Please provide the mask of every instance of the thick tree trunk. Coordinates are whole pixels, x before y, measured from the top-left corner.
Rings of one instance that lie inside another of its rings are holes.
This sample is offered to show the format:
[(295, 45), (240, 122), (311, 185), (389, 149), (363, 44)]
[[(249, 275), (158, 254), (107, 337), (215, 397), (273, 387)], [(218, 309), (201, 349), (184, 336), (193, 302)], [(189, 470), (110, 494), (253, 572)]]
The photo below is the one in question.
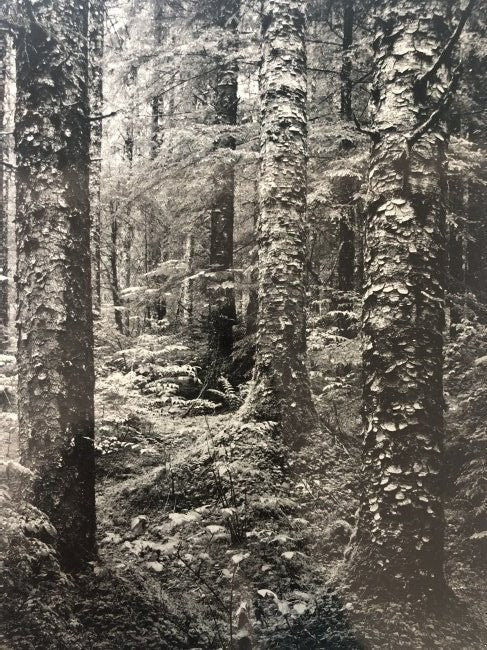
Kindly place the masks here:
[[(214, 202), (211, 209), (210, 256), (209, 263), (211, 274), (208, 285), (209, 315), (208, 323), (209, 335), (209, 352), (214, 366), (218, 369), (222, 362), (228, 361), (231, 357), (233, 345), (233, 328), (236, 318), (235, 295), (233, 286), (233, 273), (228, 270), (233, 268), (233, 243), (235, 176), (233, 163), (222, 160), (219, 165)], [(223, 60), (219, 62), (216, 78), (215, 103), (215, 124), (225, 126), (235, 126), (237, 122), (238, 95), (237, 91), (238, 75), (237, 62), (230, 56), (236, 51), (238, 38), (237, 30), (239, 18), (240, 0), (226, 0), (220, 4), (216, 22), (221, 29), (228, 31), (228, 49)], [(236, 148), (234, 136), (220, 135), (215, 147), (223, 150)]]
[(434, 111), (449, 81), (449, 70), (444, 64), (422, 82), (421, 78), (438, 57), (446, 30), (441, 2), (428, 0), (401, 0), (395, 3), (381, 2), (377, 8), (381, 18), (375, 40), (374, 119), (375, 135), (369, 170), (369, 200), (366, 230), (365, 270), (366, 278), (363, 312), (364, 356), (364, 411), (365, 425), (362, 474), (363, 486), (354, 553), (355, 568), (369, 589), (386, 595), (394, 593), (425, 598), (438, 598), (445, 594), (443, 567), (444, 555), (444, 517), (442, 499), (443, 446), (444, 433), (442, 376), (443, 370), (445, 202), (445, 158), (447, 131), (443, 120), (432, 121), (429, 129), (420, 128)]
[(5, 112), (7, 76), (6, 72), (8, 64), (7, 39), (7, 31), (0, 27), (0, 130), (2, 134), (0, 138), (0, 353), (5, 352), (8, 346), (9, 301), (8, 296), (8, 212), (6, 202), (6, 188), (5, 169), (3, 162), (7, 159), (6, 142), (7, 144)]
[[(89, 135), (87, 76), (87, 38), (88, 0), (43, 0), (35, 3), (19, 0), (20, 12), (24, 18), (23, 27), (17, 38), (17, 103), (15, 137), (17, 161), (17, 248), (19, 411), (21, 461), (35, 472), (33, 503), (48, 515), (58, 531), (58, 549), (63, 565), (69, 570), (76, 570), (95, 556), (94, 431), (94, 383), (89, 200)], [(66, 68), (66, 52), (69, 52), (70, 68)]]
[(263, 3), (262, 24), (261, 116), (260, 212), (258, 226), (259, 305), (256, 360), (252, 387), (242, 413), (244, 418), (277, 421), (282, 428), (284, 437), (290, 445), (299, 445), (318, 421), (313, 405), (306, 362), (306, 322), (305, 261), (306, 239), (306, 162), (307, 150), (305, 12), (304, 2), (296, 0), (267, 0)]
[[(101, 305), (101, 184), (102, 119), (92, 119), (91, 124), (90, 157), (90, 201), (92, 232), (92, 268), (94, 301), (93, 306), (95, 315), (99, 317)], [(104, 0), (89, 0), (89, 54), (88, 81), (90, 112), (92, 118), (101, 117), (103, 106), (103, 76), (104, 20), (105, 4)]]

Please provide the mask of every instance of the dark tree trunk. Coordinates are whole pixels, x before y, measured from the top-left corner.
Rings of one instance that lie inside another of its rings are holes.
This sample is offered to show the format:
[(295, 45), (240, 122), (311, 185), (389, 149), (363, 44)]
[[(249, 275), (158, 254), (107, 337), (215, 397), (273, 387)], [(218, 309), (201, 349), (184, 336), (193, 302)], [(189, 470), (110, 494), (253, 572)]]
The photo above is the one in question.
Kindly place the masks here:
[(92, 232), (92, 267), (94, 300), (93, 304), (95, 317), (99, 317), (101, 306), (101, 163), (102, 141), (102, 119), (95, 119), (101, 117), (103, 106), (103, 72), (104, 22), (105, 4), (104, 0), (89, 0), (89, 52), (88, 83), (91, 120), (90, 161), (90, 201)]
[[(211, 210), (210, 255), (209, 264), (211, 273), (208, 285), (209, 289), (209, 351), (213, 364), (217, 369), (231, 358), (233, 343), (233, 327), (236, 319), (235, 296), (233, 285), (233, 240), (235, 179), (233, 163), (222, 160), (219, 165), (218, 175), (215, 181), (215, 197)], [(237, 31), (239, 18), (240, 0), (226, 0), (219, 5), (216, 21), (219, 28), (228, 32), (228, 50), (225, 57), (219, 62), (216, 77), (215, 102), (215, 124), (225, 126), (235, 126), (237, 122), (238, 97), (237, 92), (238, 71), (236, 61), (230, 56), (236, 51), (238, 39)], [(236, 148), (234, 136), (222, 134), (218, 139), (216, 147), (223, 150)]]
[[(8, 215), (6, 202), (5, 169), (3, 163), (7, 158), (6, 144), (7, 140), (6, 135), (0, 135), (0, 353), (6, 351), (8, 346), (9, 303), (8, 296)], [(8, 53), (7, 48), (7, 33), (5, 29), (0, 28), (0, 131), (6, 132), (5, 109), (7, 76), (6, 72), (8, 63), (7, 58)]]
[(114, 317), (116, 326), (120, 333), (124, 333), (123, 319), (122, 314), (122, 305), (118, 275), (118, 221), (116, 213), (117, 208), (113, 203), (111, 206), (111, 230), (110, 253), (110, 264), (111, 286), (112, 297), (114, 308)]
[(343, 11), (343, 27), (342, 50), (341, 85), (341, 93), (340, 112), (343, 119), (351, 121), (353, 117), (352, 104), (352, 83), (351, 74), (352, 70), (351, 51), (350, 51), (353, 41), (354, 15), (354, 0), (344, 0)]
[(365, 239), (365, 270), (366, 278), (363, 313), (364, 356), (364, 410), (363, 485), (353, 563), (363, 585), (389, 598), (393, 594), (428, 599), (440, 598), (446, 594), (444, 576), (444, 518), (442, 492), (444, 430), (443, 415), (443, 367), (445, 210), (445, 158), (448, 133), (443, 119), (432, 120), (428, 129), (421, 127), (438, 105), (451, 77), (446, 64), (422, 78), (440, 53), (447, 32), (441, 3), (436, 0), (403, 0), (393, 3), (380, 1), (375, 44), (374, 121), (375, 135), (369, 170), (369, 200)]
[(317, 425), (317, 417), (312, 400), (306, 361), (306, 295), (305, 286), (306, 230), (307, 82), (306, 78), (305, 3), (295, 0), (265, 0), (262, 14), (261, 129), (260, 209), (257, 237), (258, 242), (259, 302), (256, 359), (252, 388), (243, 409), (243, 418), (276, 421), (282, 428), (284, 439), (292, 446), (301, 444), (309, 431)]
[[(17, 38), (17, 99), (15, 137), (17, 160), (17, 250), (19, 410), (21, 461), (35, 472), (32, 501), (50, 517), (58, 532), (58, 548), (63, 567), (75, 571), (95, 556), (94, 380), (89, 198), (89, 135), (87, 77), (88, 0), (44, 0), (33, 3), (27, 0), (19, 0), (19, 8), (25, 22)], [(70, 58), (70, 67), (66, 68), (66, 51)]]
[(348, 313), (353, 309), (353, 298), (352, 294), (355, 289), (355, 230), (356, 226), (355, 213), (355, 195), (358, 191), (361, 183), (361, 178), (356, 172), (340, 170), (331, 176), (333, 197), (341, 212), (338, 237), (339, 242), (337, 270), (338, 282), (337, 292), (332, 301), (332, 308), (338, 312), (337, 323), (340, 333), (346, 336), (356, 335), (356, 324), (352, 322)]

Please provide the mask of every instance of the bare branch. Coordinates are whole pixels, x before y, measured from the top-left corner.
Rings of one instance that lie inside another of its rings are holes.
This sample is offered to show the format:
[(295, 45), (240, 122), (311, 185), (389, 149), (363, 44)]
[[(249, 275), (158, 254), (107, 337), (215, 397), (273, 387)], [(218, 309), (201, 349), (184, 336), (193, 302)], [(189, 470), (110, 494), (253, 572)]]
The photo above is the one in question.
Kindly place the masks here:
[(476, 0), (469, 0), (469, 1), (463, 12), (458, 24), (445, 47), (440, 54), (434, 63), (418, 80), (419, 83), (425, 84), (432, 79), (442, 64), (447, 60), (456, 44), (467, 21), (473, 10)]
[(454, 95), (460, 79), (462, 70), (462, 64), (459, 64), (453, 73), (451, 81), (447, 88), (439, 100), (436, 108), (432, 112), (429, 117), (412, 132), (406, 138), (409, 149), (429, 130), (438, 122), (444, 110), (448, 105)]

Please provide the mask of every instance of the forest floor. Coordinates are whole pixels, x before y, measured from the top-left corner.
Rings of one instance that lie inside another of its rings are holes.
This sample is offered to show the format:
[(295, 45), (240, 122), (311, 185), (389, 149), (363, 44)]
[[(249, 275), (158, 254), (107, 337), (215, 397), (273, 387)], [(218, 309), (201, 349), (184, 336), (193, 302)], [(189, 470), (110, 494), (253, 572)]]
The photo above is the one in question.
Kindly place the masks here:
[[(6, 650), (25, 648), (115, 649), (226, 648), (303, 648), (446, 648), (467, 650), (487, 647), (483, 631), (487, 624), (487, 573), (475, 545), (464, 539), (464, 512), (452, 491), (448, 504), (448, 583), (464, 604), (453, 601), (437, 612), (419, 611), (409, 604), (366, 602), (348, 591), (343, 579), (344, 557), (357, 503), (359, 448), (356, 438), (360, 403), (356, 368), (353, 363), (344, 368), (343, 358), (358, 357), (346, 342), (347, 350), (317, 351), (319, 367), (329, 371), (329, 376), (313, 374), (314, 385), (326, 386), (326, 408), (320, 408), (324, 426), (299, 453), (288, 454), (270, 424), (240, 424), (236, 413), (196, 414), (183, 405), (170, 409), (141, 387), (130, 368), (101, 370), (97, 393), (98, 513), (99, 559), (87, 575), (68, 578), (60, 571), (39, 569), (39, 562), (23, 572), (24, 585), (12, 580)], [(16, 459), (16, 417), (9, 408), (1, 414), (1, 456)], [(473, 388), (463, 380), (464, 399), (471, 404)], [(462, 412), (460, 400), (452, 410)]]

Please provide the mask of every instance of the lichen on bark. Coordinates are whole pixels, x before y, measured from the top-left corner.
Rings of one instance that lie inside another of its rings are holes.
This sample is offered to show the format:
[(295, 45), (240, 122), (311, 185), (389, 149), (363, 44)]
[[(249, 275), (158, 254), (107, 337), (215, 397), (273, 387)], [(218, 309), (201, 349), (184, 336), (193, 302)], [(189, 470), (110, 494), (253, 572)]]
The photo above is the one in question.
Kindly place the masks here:
[(379, 3), (375, 51), (373, 126), (375, 133), (369, 167), (368, 212), (365, 225), (365, 291), (363, 307), (364, 418), (365, 422), (362, 475), (362, 492), (356, 536), (352, 543), (351, 565), (369, 591), (387, 595), (396, 594), (431, 599), (446, 595), (443, 570), (444, 518), (442, 499), (444, 408), (442, 383), (443, 363), (445, 212), (445, 157), (448, 133), (442, 116), (416, 138), (446, 92), (451, 77), (447, 60), (430, 78), (422, 78), (439, 55), (448, 34), (440, 1), (420, 0)]
[(65, 569), (76, 570), (95, 553), (94, 436), (94, 386), (89, 197), (89, 132), (87, 78), (87, 38), (88, 0), (20, 0), (19, 7), (25, 20), (17, 38), (17, 93), (15, 139), (17, 162), (17, 215), (16, 228), (17, 250), (19, 412), (21, 461), (34, 472), (33, 503), (48, 515), (58, 532), (58, 550)]
[(259, 190), (260, 210), (257, 228), (258, 250), (258, 318), (256, 355), (252, 387), (241, 414), (245, 419), (277, 421), (289, 445), (299, 445), (318, 421), (312, 400), (306, 363), (306, 313), (305, 272), (306, 229), (307, 91), (305, 31), (305, 3), (293, 0), (267, 0), (263, 2), (262, 23), (262, 60), (260, 76), (261, 110), (261, 156)]

